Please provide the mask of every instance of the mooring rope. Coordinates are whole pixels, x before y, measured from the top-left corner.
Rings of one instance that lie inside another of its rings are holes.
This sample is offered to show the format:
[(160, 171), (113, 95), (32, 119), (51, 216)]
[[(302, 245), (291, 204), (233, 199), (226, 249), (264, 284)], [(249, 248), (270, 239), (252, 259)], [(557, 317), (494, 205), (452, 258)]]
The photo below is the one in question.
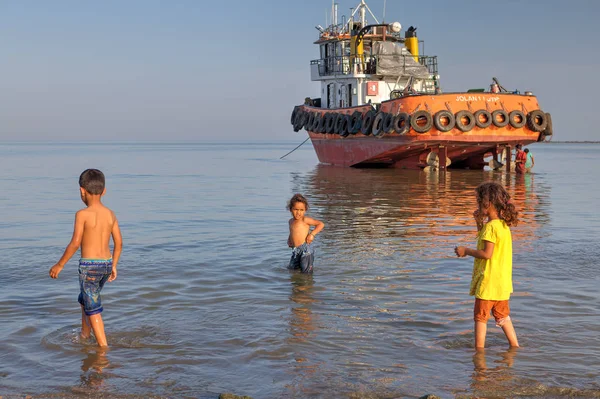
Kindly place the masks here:
[(280, 157), (280, 159), (282, 159), (293, 152), (299, 148), (311, 138), (309, 137), (305, 140), (299, 145), (291, 151), (284, 155), (285, 156)]

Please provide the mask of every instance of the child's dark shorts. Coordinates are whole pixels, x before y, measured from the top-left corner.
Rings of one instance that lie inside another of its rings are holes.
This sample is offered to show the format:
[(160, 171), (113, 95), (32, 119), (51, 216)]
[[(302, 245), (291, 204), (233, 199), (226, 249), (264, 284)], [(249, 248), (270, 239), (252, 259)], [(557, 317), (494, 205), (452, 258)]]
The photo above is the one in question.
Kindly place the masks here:
[(307, 243), (301, 245), (292, 249), (292, 255), (289, 264), (288, 269), (300, 269), (304, 273), (313, 273), (314, 249), (310, 247)]
[(92, 259), (82, 258), (79, 262), (79, 277), (80, 293), (77, 301), (82, 305), (85, 313), (88, 316), (101, 313), (103, 310), (100, 293), (104, 285), (112, 273), (112, 259)]

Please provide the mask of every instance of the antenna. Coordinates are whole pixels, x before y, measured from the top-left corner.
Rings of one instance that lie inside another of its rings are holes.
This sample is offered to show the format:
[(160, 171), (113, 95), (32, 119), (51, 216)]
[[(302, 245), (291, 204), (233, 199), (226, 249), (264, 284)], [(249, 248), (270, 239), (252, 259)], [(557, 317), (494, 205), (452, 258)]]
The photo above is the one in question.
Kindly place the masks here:
[(383, 14), (382, 23), (385, 23), (386, 7), (386, 0), (384, 0), (383, 7)]
[(335, 0), (332, 0), (331, 17), (331, 24), (333, 27), (334, 23), (334, 4)]

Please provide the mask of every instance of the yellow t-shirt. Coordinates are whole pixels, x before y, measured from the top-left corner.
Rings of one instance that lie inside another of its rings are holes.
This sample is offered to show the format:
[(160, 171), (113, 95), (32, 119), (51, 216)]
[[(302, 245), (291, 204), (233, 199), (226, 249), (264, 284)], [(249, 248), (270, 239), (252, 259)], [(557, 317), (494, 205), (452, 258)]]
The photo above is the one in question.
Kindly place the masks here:
[(485, 300), (508, 300), (513, 291), (512, 278), (512, 242), (510, 229), (506, 223), (500, 219), (495, 219), (485, 224), (483, 228), (479, 231), (477, 238), (477, 249), (480, 250), (484, 249), (484, 241), (488, 241), (494, 243), (494, 249), (491, 259), (479, 259), (475, 258), (469, 295), (473, 295), (477, 298)]

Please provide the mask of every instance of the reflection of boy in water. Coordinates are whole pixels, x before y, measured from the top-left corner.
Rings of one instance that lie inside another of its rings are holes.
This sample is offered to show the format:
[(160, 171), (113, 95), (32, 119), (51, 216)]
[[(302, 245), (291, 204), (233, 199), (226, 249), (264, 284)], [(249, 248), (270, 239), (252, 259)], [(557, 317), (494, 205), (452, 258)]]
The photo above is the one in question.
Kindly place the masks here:
[[(300, 194), (296, 194), (289, 200), (288, 207), (293, 217), (289, 221), (289, 229), (288, 246), (292, 248), (292, 254), (289, 265), (289, 269), (300, 269), (304, 273), (310, 273), (313, 269), (314, 251), (310, 246), (316, 236), (324, 227), (324, 223), (318, 220), (305, 216), (305, 214), (308, 209), (308, 203), (305, 197)], [(310, 232), (311, 226), (315, 228)]]
[[(106, 282), (115, 280), (117, 276), (117, 265), (122, 249), (122, 239), (118, 222), (114, 213), (102, 204), (101, 199), (105, 192), (105, 178), (103, 173), (96, 169), (87, 169), (80, 176), (79, 181), (81, 198), (88, 208), (80, 210), (76, 213), (72, 238), (59, 261), (51, 268), (49, 273), (51, 277), (56, 279), (68, 261), (77, 251), (81, 246), (81, 258), (79, 264), (79, 274), (80, 292), (78, 300), (82, 310), (82, 323), (81, 336), (89, 339), (92, 329), (99, 346), (107, 346), (107, 342), (101, 313), (103, 309), (100, 292)], [(109, 245), (111, 235), (114, 243), (114, 248), (112, 256)]]

